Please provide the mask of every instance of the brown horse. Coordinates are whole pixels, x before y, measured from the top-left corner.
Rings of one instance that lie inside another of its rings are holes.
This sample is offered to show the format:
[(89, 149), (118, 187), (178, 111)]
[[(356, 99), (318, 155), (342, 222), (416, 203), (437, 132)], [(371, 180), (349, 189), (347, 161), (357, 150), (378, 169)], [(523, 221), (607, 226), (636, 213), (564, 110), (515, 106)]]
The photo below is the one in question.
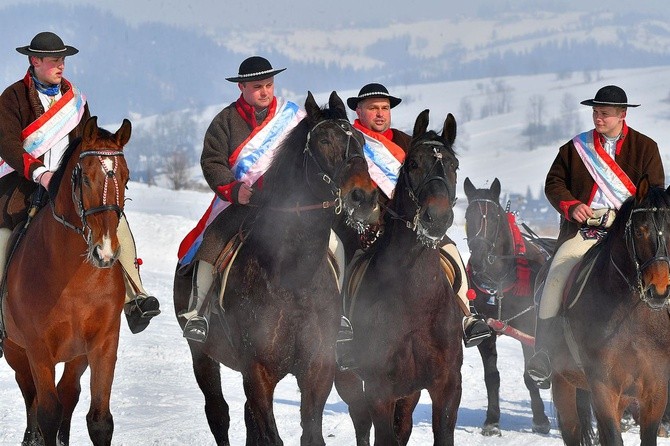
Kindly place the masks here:
[[(49, 205), (36, 214), (11, 257), (7, 272), (7, 292), (3, 308), (6, 326), (5, 355), (8, 363), (16, 371), (16, 378), (25, 400), (28, 422), (22, 444), (68, 444), (72, 414), (80, 394), (80, 377), (89, 365), (91, 369), (91, 405), (86, 419), (90, 437), (94, 445), (111, 445), (113, 420), (110, 410), (110, 396), (117, 355), (121, 311), (124, 303), (125, 289), (121, 266), (116, 260), (120, 252), (116, 231), (123, 211), (125, 186), (130, 175), (122, 151), (131, 134), (131, 123), (126, 119), (115, 134), (97, 127), (97, 118), (93, 117), (86, 122), (82, 139), (71, 144), (64, 155), (62, 165), (52, 178), (49, 189)], [(56, 387), (55, 364), (65, 362), (63, 374)]]
[[(516, 223), (500, 204), (501, 185), (496, 177), (489, 188), (477, 189), (467, 177), (464, 182), (464, 190), (468, 200), (468, 206), (465, 213), (467, 242), (471, 253), (467, 268), (471, 287), (475, 290), (476, 297), (472, 302), (478, 313), (533, 336), (535, 324), (535, 308), (533, 296), (533, 284), (538, 273), (553, 252), (555, 240), (541, 239), (525, 239), (518, 243), (522, 235)], [(486, 436), (501, 435), (499, 394), (500, 376), (497, 365), (496, 336), (491, 336), (478, 345), (484, 368), (484, 375), (488, 399), (486, 418), (481, 433)], [(533, 415), (532, 430), (538, 433), (549, 433), (550, 426), (538, 388), (524, 369), (523, 379), (530, 396)], [(525, 363), (533, 354), (533, 346), (521, 343)]]
[(606, 236), (587, 253), (574, 275), (577, 279), (570, 287), (562, 314), (564, 333), (552, 356), (553, 375), (552, 379), (553, 397), (564, 442), (569, 445), (592, 444), (588, 400), (580, 397), (580, 392), (590, 391), (601, 445), (623, 445), (620, 422), (624, 410), (634, 398), (638, 400), (641, 446), (657, 445), (657, 430), (666, 406), (670, 373), (670, 326), (668, 313), (670, 264), (670, 189), (651, 188), (645, 175), (640, 181), (635, 195), (624, 202)]
[[(325, 445), (322, 432), (322, 413), (332, 387), (335, 364), (334, 346), (339, 325), (341, 304), (337, 282), (328, 259), (328, 239), (337, 212), (343, 212), (354, 225), (367, 220), (375, 208), (377, 197), (376, 187), (369, 176), (363, 153), (363, 136), (348, 123), (343, 101), (333, 91), (329, 100), (329, 108), (321, 110), (309, 92), (305, 105), (307, 116), (286, 136), (263, 179), (263, 187), (250, 230), (227, 275), (223, 307), (211, 316), (209, 335), (205, 343), (189, 341), (196, 380), (205, 398), (205, 413), (217, 445), (228, 445), (229, 413), (221, 388), (219, 362), (242, 373), (246, 398), (245, 413), (248, 445), (282, 445), (273, 414), (273, 393), (278, 382), (289, 373), (295, 376), (301, 392), (300, 416), (302, 429), (301, 445)], [(174, 300), (177, 314), (188, 306), (191, 281), (176, 274)]]
[(336, 388), (349, 407), (358, 445), (369, 445), (370, 427), (374, 423), (376, 445), (390, 445), (407, 444), (412, 428), (412, 413), (418, 401), (422, 389), (427, 389), (433, 402), (432, 426), (436, 445), (453, 445), (457, 412), (461, 396), (461, 367), (463, 358), (461, 320), (462, 316), (453, 290), (441, 266), (439, 247), (453, 221), (458, 162), (452, 146), (456, 135), (456, 121), (450, 113), (446, 118), (441, 135), (427, 130), (429, 110), (424, 110), (417, 118), (410, 147), (400, 173), (394, 196), (386, 213), (385, 231), (367, 254), (367, 267), (356, 292), (348, 297), (346, 305), (354, 330), (352, 349), (357, 369), (336, 372)]

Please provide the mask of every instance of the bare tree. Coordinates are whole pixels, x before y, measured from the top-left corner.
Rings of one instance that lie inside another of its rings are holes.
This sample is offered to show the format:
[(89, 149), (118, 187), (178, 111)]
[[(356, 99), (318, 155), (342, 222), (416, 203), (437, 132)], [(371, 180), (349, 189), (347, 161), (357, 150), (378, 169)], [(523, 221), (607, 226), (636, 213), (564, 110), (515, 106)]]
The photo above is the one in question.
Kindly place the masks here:
[(472, 120), (473, 116), (473, 108), (472, 103), (468, 97), (462, 97), (459, 106), (460, 124), (462, 124)]
[(184, 151), (176, 150), (170, 154), (166, 160), (165, 169), (166, 175), (170, 183), (173, 190), (178, 190), (185, 189), (189, 184), (189, 162), (187, 154)]

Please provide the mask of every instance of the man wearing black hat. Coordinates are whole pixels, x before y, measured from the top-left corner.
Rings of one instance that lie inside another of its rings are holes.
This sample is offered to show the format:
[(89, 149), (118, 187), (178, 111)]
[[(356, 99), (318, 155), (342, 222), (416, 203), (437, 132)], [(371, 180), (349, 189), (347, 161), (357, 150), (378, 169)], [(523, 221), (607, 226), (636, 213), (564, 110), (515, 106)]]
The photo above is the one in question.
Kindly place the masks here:
[[(40, 185), (47, 189), (52, 173), (59, 167), (62, 155), (72, 140), (81, 136), (86, 121), (90, 116), (85, 96), (71, 83), (63, 77), (65, 57), (79, 53), (76, 48), (64, 44), (60, 37), (51, 32), (42, 32), (37, 34), (27, 46), (16, 48), (19, 53), (28, 56), (30, 66), (24, 78), (10, 85), (0, 96), (0, 206), (0, 252), (5, 252), (11, 230), (27, 218), (27, 210), (31, 195), (38, 190)], [(131, 330), (135, 333), (144, 330), (150, 318), (160, 313), (158, 300), (143, 291), (135, 254), (135, 245), (126, 220), (122, 218), (118, 230), (121, 252), (119, 260), (126, 274), (128, 284), (125, 310)], [(0, 279), (4, 272), (6, 259), (3, 254), (0, 258)], [(60, 138), (50, 138), (49, 135), (65, 135)]]
[[(411, 142), (411, 136), (401, 131), (391, 127), (391, 109), (400, 103), (401, 99), (390, 95), (386, 87), (378, 83), (371, 83), (362, 87), (357, 96), (348, 98), (347, 103), (350, 109), (356, 112), (357, 117), (353, 125), (364, 134), (366, 142), (365, 154), (373, 160), (372, 170), (378, 159), (384, 159), (393, 164), (384, 166), (380, 171), (398, 172)], [(475, 346), (490, 335), (491, 331), (486, 322), (478, 318), (468, 311), (463, 318), (464, 343), (468, 347)], [(463, 278), (467, 277), (462, 259), (455, 244), (446, 236), (447, 242), (442, 248), (454, 261), (459, 268)], [(384, 177), (381, 178), (371, 170), (371, 175), (387, 200), (392, 194), (396, 183)], [(454, 290), (463, 303), (460, 308), (470, 308), (469, 301), (466, 294), (468, 289), (467, 280), (463, 280), (459, 290)], [(370, 152), (377, 153), (385, 151), (391, 154), (399, 162), (395, 164), (393, 159), (387, 156), (370, 156)]]
[(180, 270), (185, 272), (192, 261), (196, 261), (193, 273), (195, 281), (194, 291), (188, 310), (179, 314), (187, 320), (183, 333), (184, 337), (201, 342), (206, 340), (208, 330), (207, 311), (203, 304), (214, 279), (214, 263), (226, 244), (238, 230), (248, 212), (248, 208), (253, 192), (252, 186), (260, 187), (262, 176), (268, 166), (266, 162), (269, 158), (255, 155), (259, 153), (271, 153), (279, 144), (282, 138), (271, 138), (272, 134), (286, 135), (305, 115), (298, 105), (274, 95), (274, 76), (286, 69), (274, 69), (268, 60), (259, 56), (253, 56), (246, 59), (240, 64), (237, 76), (226, 78), (230, 82), (236, 82), (241, 93), (238, 99), (226, 107), (214, 117), (206, 132), (201, 157), (201, 166), (205, 180), (217, 196), (195, 229), (190, 232), (182, 242), (179, 250)]
[(576, 136), (560, 148), (546, 178), (545, 193), (549, 201), (561, 215), (561, 221), (557, 247), (545, 284), (539, 308), (536, 329), (535, 354), (528, 363), (528, 372), (540, 388), (550, 387), (551, 367), (549, 359), (553, 346), (553, 341), (563, 335), (561, 327), (557, 320), (562, 292), (572, 268), (610, 227), (622, 202), (627, 198), (635, 194), (636, 185), (643, 175), (648, 175), (651, 186), (663, 186), (665, 180), (664, 171), (657, 143), (650, 138), (627, 126), (625, 119), (628, 107), (636, 107), (640, 104), (630, 104), (623, 89), (617, 86), (611, 85), (600, 88), (593, 99), (583, 100), (581, 104), (593, 107), (593, 121), (595, 128)]

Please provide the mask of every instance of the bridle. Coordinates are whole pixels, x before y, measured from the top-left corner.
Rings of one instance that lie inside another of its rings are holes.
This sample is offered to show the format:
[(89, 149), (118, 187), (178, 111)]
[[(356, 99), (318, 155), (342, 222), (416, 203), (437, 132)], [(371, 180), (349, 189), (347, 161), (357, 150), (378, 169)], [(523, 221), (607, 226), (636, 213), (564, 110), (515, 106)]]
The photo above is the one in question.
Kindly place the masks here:
[[(346, 166), (350, 161), (356, 158), (360, 158), (364, 160), (362, 146), (353, 136), (353, 128), (346, 119), (327, 119), (319, 122), (308, 132), (303, 152), (303, 169), (306, 181), (313, 195), (318, 196), (318, 193), (314, 192), (315, 187), (311, 184), (309, 170), (306, 166), (310, 160), (316, 165), (318, 171), (317, 175), (329, 188), (331, 193), (335, 198), (331, 200), (325, 200), (319, 203), (309, 205), (286, 207), (272, 207), (273, 210), (288, 212), (297, 212), (322, 209), (335, 208), (335, 212), (338, 216), (342, 211), (343, 205), (340, 186), (334, 180)], [(337, 166), (334, 172), (329, 174), (310, 147), (310, 142), (313, 132), (321, 126), (328, 123), (336, 123), (336, 128), (344, 132), (347, 137), (347, 141), (344, 158)], [(352, 148), (351, 140), (353, 139), (356, 143), (356, 147)]]
[[(123, 213), (120, 200), (120, 187), (117, 175), (118, 163), (118, 158), (124, 156), (123, 152), (112, 150), (93, 150), (83, 152), (79, 155), (79, 159), (72, 172), (71, 178), (72, 194), (72, 199), (81, 222), (80, 226), (70, 223), (64, 216), (56, 214), (53, 201), (51, 201), (52, 214), (55, 219), (66, 227), (81, 235), (89, 246), (91, 242), (91, 230), (87, 220), (89, 216), (103, 212), (112, 211), (116, 213), (119, 219)], [(88, 209), (84, 208), (84, 201), (82, 183), (82, 169), (81, 162), (85, 157), (96, 156), (105, 174), (105, 182), (103, 187), (102, 200), (102, 204)], [(115, 199), (114, 203), (107, 203), (107, 196), (111, 185)], [(112, 157), (113, 163), (112, 169), (108, 169), (105, 163), (105, 158)]]
[[(615, 269), (621, 276), (633, 292), (639, 294), (641, 300), (654, 310), (659, 310), (667, 306), (670, 302), (670, 297), (666, 297), (662, 305), (657, 305), (652, 302), (645, 291), (642, 275), (645, 270), (654, 263), (659, 262), (663, 262), (667, 263), (670, 269), (670, 257), (667, 246), (666, 237), (666, 233), (663, 228), (658, 222), (656, 217), (663, 212), (663, 220), (667, 220), (670, 209), (654, 207), (649, 207), (645, 208), (637, 208), (632, 210), (625, 224), (624, 235), (627, 251), (631, 259), (635, 269), (636, 284), (632, 284), (616, 263), (612, 255), (610, 253), (610, 260)], [(637, 213), (650, 213), (653, 224), (654, 234), (656, 238), (656, 251), (654, 256), (645, 261), (640, 264), (633, 234), (633, 216)]]
[(426, 246), (434, 249), (438, 247), (446, 235), (446, 231), (439, 239), (429, 236), (428, 232), (423, 223), (421, 217), (422, 206), (419, 199), (424, 190), (431, 181), (437, 181), (444, 184), (449, 198), (451, 208), (455, 207), (456, 195), (455, 185), (451, 186), (446, 178), (447, 174), (447, 170), (444, 164), (444, 157), (441, 151), (445, 146), (443, 142), (432, 140), (429, 140), (418, 143), (420, 145), (432, 145), (434, 162), (423, 178), (416, 187), (412, 187), (410, 176), (408, 170), (404, 168), (401, 171), (401, 177), (406, 193), (414, 205), (415, 210), (414, 215), (411, 221), (402, 216), (385, 206), (386, 210), (394, 218), (405, 222), (406, 227), (417, 233), (419, 240)]

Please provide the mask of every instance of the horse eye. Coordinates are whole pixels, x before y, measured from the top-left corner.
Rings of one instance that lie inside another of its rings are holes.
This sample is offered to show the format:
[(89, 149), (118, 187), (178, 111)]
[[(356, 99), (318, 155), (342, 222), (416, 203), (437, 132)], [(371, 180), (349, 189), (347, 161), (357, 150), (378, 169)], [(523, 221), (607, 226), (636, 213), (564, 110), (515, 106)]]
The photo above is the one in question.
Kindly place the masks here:
[(416, 169), (418, 168), (418, 164), (414, 159), (410, 159), (409, 162), (409, 168), (412, 169)]

